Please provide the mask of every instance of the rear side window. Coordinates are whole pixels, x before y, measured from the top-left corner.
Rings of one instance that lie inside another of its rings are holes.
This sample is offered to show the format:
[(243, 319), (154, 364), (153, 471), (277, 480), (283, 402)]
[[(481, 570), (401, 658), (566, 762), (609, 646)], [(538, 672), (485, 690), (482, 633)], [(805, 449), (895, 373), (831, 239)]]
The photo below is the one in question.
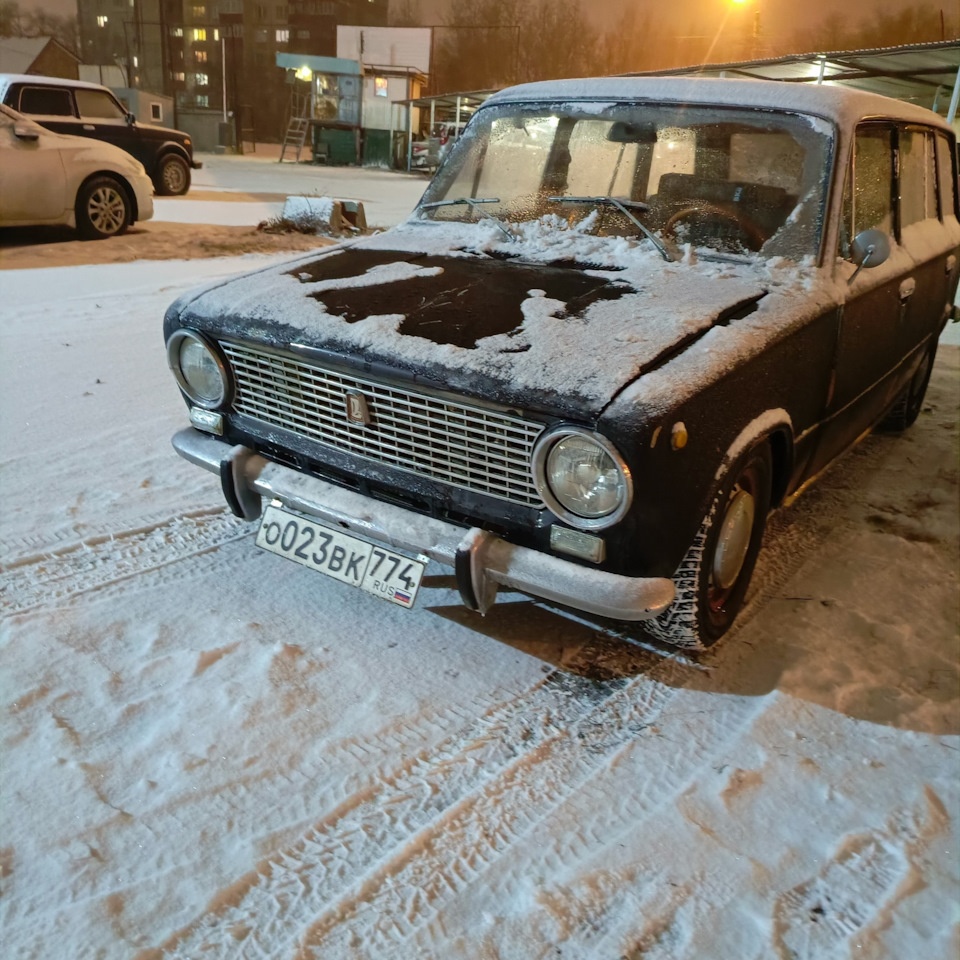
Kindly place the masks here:
[(902, 229), (927, 218), (937, 219), (936, 185), (932, 137), (922, 130), (908, 129), (900, 131), (899, 151), (900, 155), (900, 215)]
[(936, 147), (939, 188), (941, 204), (941, 213), (944, 218), (956, 216), (955, 200), (956, 182), (949, 139), (944, 135), (938, 133), (936, 137)]
[(85, 89), (75, 89), (76, 102), (81, 117), (92, 119), (125, 119), (125, 113), (116, 101), (106, 91)]
[(19, 112), (26, 114), (52, 116), (74, 116), (72, 96), (70, 89), (55, 87), (23, 87), (20, 94)]

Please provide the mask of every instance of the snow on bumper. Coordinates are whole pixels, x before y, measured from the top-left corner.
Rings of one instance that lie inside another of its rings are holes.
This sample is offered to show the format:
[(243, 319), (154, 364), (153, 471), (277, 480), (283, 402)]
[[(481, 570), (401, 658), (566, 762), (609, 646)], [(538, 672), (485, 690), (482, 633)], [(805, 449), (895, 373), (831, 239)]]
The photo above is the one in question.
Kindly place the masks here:
[(476, 527), (470, 530), (347, 490), (265, 459), (243, 446), (234, 446), (190, 427), (173, 436), (173, 446), (183, 458), (220, 476), (225, 495), (233, 511), (251, 521), (260, 515), (261, 498), (275, 499), (295, 511), (397, 549), (420, 553), (454, 568), (465, 604), (484, 613), (493, 602), (499, 585), (595, 614), (628, 621), (646, 620), (662, 613), (675, 598), (673, 581), (661, 578), (632, 578), (585, 567), (536, 550), (512, 544)]

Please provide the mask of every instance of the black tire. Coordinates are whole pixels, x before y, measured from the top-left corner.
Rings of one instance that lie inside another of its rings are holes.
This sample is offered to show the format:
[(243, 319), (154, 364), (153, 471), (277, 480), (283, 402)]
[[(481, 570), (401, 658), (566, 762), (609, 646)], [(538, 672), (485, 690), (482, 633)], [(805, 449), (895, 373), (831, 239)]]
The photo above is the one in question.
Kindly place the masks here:
[(132, 206), (127, 189), (120, 181), (112, 177), (104, 175), (94, 177), (83, 184), (78, 192), (75, 209), (77, 231), (86, 239), (104, 239), (124, 233), (132, 221)]
[(189, 165), (181, 156), (169, 154), (160, 159), (154, 186), (158, 195), (182, 195), (187, 193), (190, 187), (191, 178)]
[(742, 606), (758, 556), (771, 500), (772, 460), (769, 442), (763, 441), (739, 456), (717, 484), (711, 506), (692, 544), (673, 577), (677, 592), (675, 601), (661, 616), (643, 623), (644, 629), (656, 639), (687, 649), (705, 649), (717, 642), (732, 625)]
[(909, 382), (904, 386), (890, 410), (879, 424), (881, 430), (891, 432), (900, 432), (911, 426), (916, 420), (922, 408), (925, 395), (933, 368), (937, 346), (936, 341), (926, 354)]

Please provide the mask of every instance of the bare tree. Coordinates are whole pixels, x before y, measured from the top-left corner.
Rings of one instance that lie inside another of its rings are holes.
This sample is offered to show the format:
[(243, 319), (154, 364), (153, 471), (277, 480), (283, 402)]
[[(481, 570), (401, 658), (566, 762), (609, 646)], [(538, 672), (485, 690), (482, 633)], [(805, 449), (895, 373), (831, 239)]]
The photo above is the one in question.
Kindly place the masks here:
[(33, 11), (21, 10), (16, 0), (0, 0), (0, 36), (15, 37), (28, 37), (51, 36), (72, 50), (76, 51), (78, 47), (76, 18), (51, 14), (41, 9)]

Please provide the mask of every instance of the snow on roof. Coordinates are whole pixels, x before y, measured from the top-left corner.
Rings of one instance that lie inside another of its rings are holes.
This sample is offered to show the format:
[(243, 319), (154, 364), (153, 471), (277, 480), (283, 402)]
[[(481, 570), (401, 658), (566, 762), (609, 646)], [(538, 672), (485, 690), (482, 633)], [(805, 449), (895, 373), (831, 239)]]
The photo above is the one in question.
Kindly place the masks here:
[(934, 125), (949, 129), (945, 121), (927, 109), (879, 95), (828, 84), (784, 83), (766, 80), (659, 76), (655, 77), (606, 77), (536, 82), (511, 87), (501, 91), (486, 101), (485, 107), (511, 102), (596, 100), (609, 101), (639, 100), (683, 102), (766, 108), (816, 115), (849, 126), (866, 117), (881, 116)]
[(101, 90), (106, 88), (101, 84), (78, 80), (40, 75), (5, 73), (0, 73), (0, 97), (12, 85), (18, 83), (29, 83), (33, 85), (56, 86)]

